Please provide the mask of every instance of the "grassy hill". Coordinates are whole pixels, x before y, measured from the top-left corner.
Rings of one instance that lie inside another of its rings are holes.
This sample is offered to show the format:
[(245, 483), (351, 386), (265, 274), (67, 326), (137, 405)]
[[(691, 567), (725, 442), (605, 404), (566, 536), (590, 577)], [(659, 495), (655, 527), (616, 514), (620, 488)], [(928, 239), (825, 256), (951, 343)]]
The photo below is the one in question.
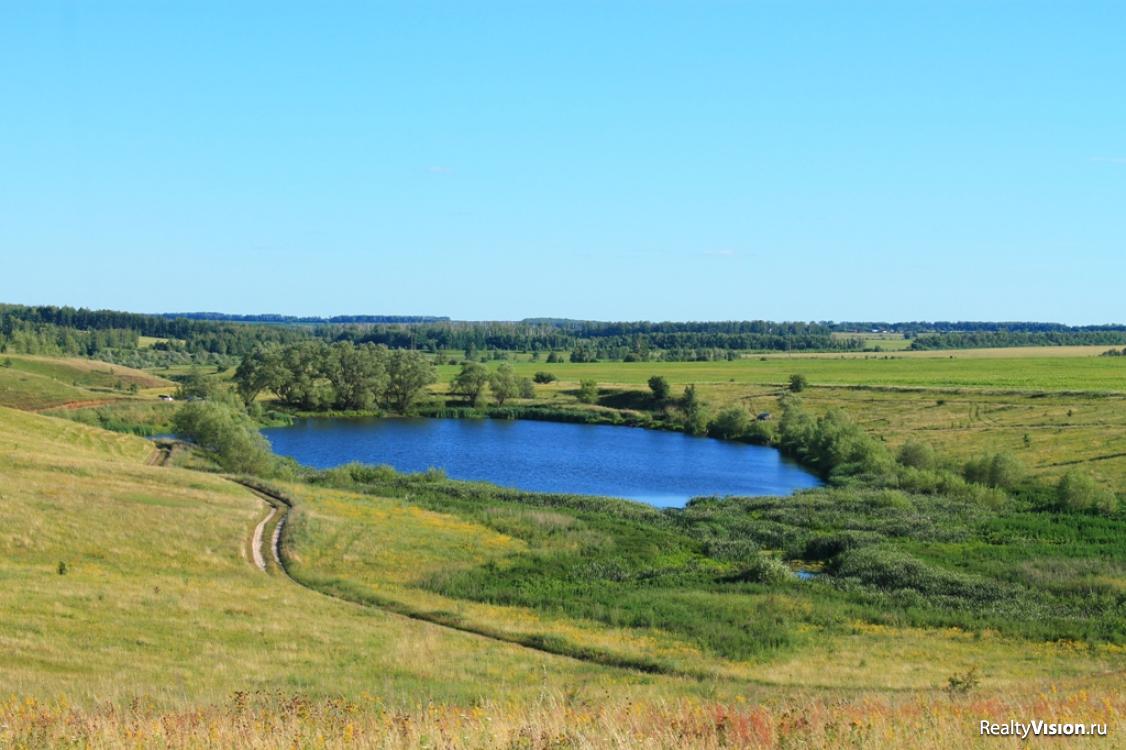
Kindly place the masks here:
[[(154, 447), (144, 439), (30, 411), (104, 398), (109, 404), (63, 412), (163, 408), (154, 395), (172, 384), (98, 363), (13, 356), (11, 367), (0, 367), (0, 398), (24, 409), (0, 407), (0, 745), (50, 747), (76, 741), (100, 747), (419, 747), (775, 747), (781, 737), (805, 747), (977, 747), (977, 718), (1026, 717), (1104, 722), (1120, 733), (1126, 704), (1120, 690), (1126, 655), (1117, 638), (1039, 639), (1035, 622), (955, 628), (960, 617), (922, 602), (902, 618), (873, 618), (871, 593), (792, 581), (770, 586), (718, 581), (692, 534), (730, 524), (759, 523), (792, 540), (821, 533), (847, 515), (862, 534), (879, 533), (943, 582), (963, 580), (1038, 591), (1061, 607), (1083, 592), (1103, 608), (1121, 606), (1122, 565), (1112, 519), (972, 516), (922, 498), (886, 497), (887, 505), (855, 508), (829, 498), (761, 500), (725, 509), (703, 508), (682, 527), (670, 527), (648, 508), (616, 517), (561, 503), (554, 508), (452, 483), (447, 494), (400, 483), (347, 486), (295, 480), (278, 485), (297, 502), (283, 546), (296, 582), (253, 566), (249, 548), (253, 529), (268, 510), (254, 493), (218, 474), (152, 464)], [(1082, 429), (1120, 439), (1118, 395), (1004, 394), (982, 384), (957, 393), (818, 384), (818, 370), (805, 370), (814, 384), (803, 396), (812, 409), (843, 403), (889, 435), (932, 428), (935, 445), (1035, 429), (1032, 448), (1057, 461), (1086, 456)], [(774, 403), (779, 381), (806, 357), (757, 373), (758, 361), (666, 370), (677, 382), (698, 382), (713, 402)], [(639, 390), (658, 365), (611, 365), (597, 375), (621, 390)], [(1046, 422), (1086, 420), (1049, 449), (1040, 446), (1057, 427), (1030, 427), (1041, 411), (1050, 412)], [(747, 630), (784, 636), (770, 648), (746, 650), (729, 635)], [(539, 397), (577, 406), (566, 380), (540, 390)], [(528, 365), (574, 379), (600, 365)], [(954, 539), (914, 532), (950, 524), (977, 530)], [(606, 665), (617, 658), (620, 663), (659, 662), (662, 674)], [(117, 392), (117, 376), (134, 378), (140, 392), (130, 399)], [(664, 608), (650, 625), (633, 618), (646, 607)], [(1069, 742), (1069, 747), (1107, 747), (1105, 738)]]
[[(0, 407), (0, 644), (0, 682), (15, 698), (0, 698), (0, 741), (28, 747), (54, 746), (77, 737), (104, 747), (300, 746), (320, 735), (328, 747), (417, 747), (444, 736), (449, 747), (769, 747), (780, 730), (815, 747), (830, 747), (860, 722), (869, 732), (851, 743), (858, 747), (968, 747), (967, 712), (1033, 711), (1053, 717), (1081, 716), (1118, 727), (1126, 706), (1116, 689), (1122, 657), (1063, 644), (1034, 645), (952, 631), (928, 631), (860, 625), (775, 659), (722, 663), (660, 632), (638, 633), (516, 607), (477, 605), (426, 592), (415, 584), (438, 572), (453, 573), (528, 552), (528, 543), (479, 523), (386, 498), (292, 485), (306, 519), (298, 524), (290, 550), (299, 577), (385, 596), (391, 607), (358, 606), (261, 572), (247, 559), (249, 532), (266, 511), (254, 494), (220, 476), (148, 464), (153, 449), (147, 441), (58, 419)], [(397, 605), (450, 612), (502, 629), (527, 629), (604, 647), (672, 655), (715, 672), (709, 679), (645, 674), (557, 656), (393, 614)], [(947, 674), (969, 666), (982, 668), (989, 684), (966, 695), (941, 692)], [(505, 520), (512, 528), (569, 526), (566, 515), (524, 510)], [(808, 717), (800, 727), (787, 723), (794, 714)]]
[(120, 400), (130, 393), (138, 394), (148, 390), (175, 388), (175, 383), (140, 370), (79, 358), (54, 358), (25, 355), (0, 355), (0, 405), (19, 409), (40, 410), (54, 407), (88, 405)]
[(259, 500), (243, 488), (217, 476), (145, 464), (153, 449), (149, 441), (0, 407), (0, 581), (0, 645), (0, 682), (6, 690), (41, 699), (62, 695), (84, 704), (145, 696), (167, 706), (222, 700), (237, 690), (298, 691), (311, 697), (379, 691), (395, 702), (411, 704), (432, 699), (471, 702), (497, 689), (523, 697), (549, 686), (626, 683), (637, 680), (562, 658), (544, 655), (331, 599), (258, 571), (247, 560), (247, 537), (264, 510)]

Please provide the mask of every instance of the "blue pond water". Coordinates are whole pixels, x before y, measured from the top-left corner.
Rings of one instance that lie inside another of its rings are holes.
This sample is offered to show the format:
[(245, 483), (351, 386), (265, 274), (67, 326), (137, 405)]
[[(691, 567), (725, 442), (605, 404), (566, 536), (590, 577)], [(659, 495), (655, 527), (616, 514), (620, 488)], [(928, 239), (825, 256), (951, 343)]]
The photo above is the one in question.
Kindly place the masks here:
[(418, 472), (434, 466), (444, 469), (451, 478), (484, 481), (525, 490), (611, 496), (632, 499), (663, 507), (682, 506), (690, 497), (710, 495), (782, 495), (821, 484), (817, 478), (771, 448), (689, 436), (679, 433), (623, 427), (514, 420), (470, 419), (314, 419), (298, 421), (293, 426), (263, 429), (276, 452), (313, 467), (328, 468), (353, 461), (390, 465), (402, 472)]

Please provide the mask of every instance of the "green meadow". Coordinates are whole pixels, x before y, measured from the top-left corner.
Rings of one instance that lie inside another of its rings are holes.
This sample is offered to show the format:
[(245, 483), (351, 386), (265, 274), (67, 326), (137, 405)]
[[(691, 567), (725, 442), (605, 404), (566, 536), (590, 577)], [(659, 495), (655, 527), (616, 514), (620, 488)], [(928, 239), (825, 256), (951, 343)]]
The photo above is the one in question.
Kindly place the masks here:
[[(1126, 416), (1120, 360), (1075, 347), (1068, 351), (745, 358), (727, 363), (514, 363), (519, 374), (551, 371), (558, 379), (513, 404), (614, 418), (662, 412), (647, 401), (648, 377), (661, 373), (678, 391), (694, 383), (707, 410), (737, 405), (776, 424), (790, 374), (803, 373), (810, 383), (798, 396), (810, 419), (839, 408), (855, 424), (833, 440), (873, 439), (865, 449), (892, 455), (908, 440), (925, 441), (946, 466), (1002, 450), (1029, 470), (1006, 494), (961, 482), (939, 493), (928, 482), (951, 482), (950, 468), (913, 474), (899, 490), (854, 482), (788, 497), (698, 501), (684, 510), (661, 511), (626, 501), (535, 494), (355, 465), (317, 473), (284, 465), (262, 481), (292, 501), (279, 549), (286, 569), (253, 565), (253, 529), (270, 511), (261, 498), (222, 473), (207, 452), (177, 448), (165, 466), (153, 443), (126, 433), (169, 427), (180, 404), (157, 399), (175, 385), (142, 372), (85, 360), (13, 357), (0, 380), (0, 686), (0, 745), (51, 747), (75, 737), (97, 748), (242, 746), (252, 741), (299, 747), (773, 747), (781, 732), (814, 747), (836, 747), (856, 721), (870, 729), (851, 746), (973, 747), (964, 720), (984, 700), (999, 711), (1083, 712), (1121, 726), (1120, 682), (1126, 663), (1122, 605), (1126, 582), (1121, 513), (1064, 512), (1043, 505), (1056, 478), (1075, 466), (1120, 492)], [(454, 368), (445, 365), (428, 392), (433, 405), (457, 403), (446, 391)], [(599, 382), (596, 403), (580, 403), (576, 390), (584, 378)], [(208, 372), (204, 377), (222, 392), (232, 374)], [(812, 718), (800, 728), (787, 723), (796, 712)], [(265, 558), (276, 518), (265, 526)]]
[[(517, 374), (530, 377), (539, 371), (553, 373), (559, 380), (536, 388), (536, 400), (513, 402), (596, 412), (620, 408), (649, 409), (647, 381), (654, 374), (669, 380), (675, 397), (690, 383), (713, 412), (735, 404), (755, 415), (766, 413), (777, 418), (779, 396), (786, 394), (789, 376), (802, 373), (810, 385), (799, 395), (811, 410), (821, 413), (839, 407), (870, 432), (896, 447), (912, 437), (929, 443), (947, 455), (964, 460), (987, 451), (1013, 451), (1033, 472), (1054, 478), (1079, 465), (1111, 488), (1126, 488), (1126, 367), (1123, 358), (1099, 356), (1107, 347), (1042, 347), (1038, 348), (839, 355), (832, 354), (766, 355), (721, 362), (581, 363), (510, 362)], [(581, 379), (596, 380), (601, 394), (595, 405), (582, 404), (576, 396)], [(444, 365), (434, 391), (443, 393), (458, 367)]]

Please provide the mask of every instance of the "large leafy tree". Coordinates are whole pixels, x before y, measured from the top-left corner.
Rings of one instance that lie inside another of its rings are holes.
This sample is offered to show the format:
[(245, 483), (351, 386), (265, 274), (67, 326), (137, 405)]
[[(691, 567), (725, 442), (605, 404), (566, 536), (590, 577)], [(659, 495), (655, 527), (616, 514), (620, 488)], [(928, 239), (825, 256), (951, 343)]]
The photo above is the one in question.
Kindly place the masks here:
[(383, 348), (368, 344), (357, 347), (350, 342), (341, 342), (333, 345), (330, 379), (334, 385), (337, 408), (352, 410), (370, 410), (386, 390), (388, 381), (387, 364), (387, 351)]
[(512, 367), (506, 364), (502, 364), (492, 374), (489, 379), (490, 388), (497, 405), (503, 405), (505, 401), (518, 395), (520, 388), (519, 382)]
[(462, 364), (461, 369), (451, 382), (451, 393), (460, 396), (467, 402), (473, 404), (478, 403), (482, 396), (484, 390), (489, 384), (489, 374), (486, 367), (477, 362), (467, 361)]
[(408, 350), (392, 350), (387, 356), (387, 387), (383, 400), (385, 406), (391, 410), (401, 414), (409, 413), (428, 385), (436, 381), (436, 371), (426, 356), (419, 352)]

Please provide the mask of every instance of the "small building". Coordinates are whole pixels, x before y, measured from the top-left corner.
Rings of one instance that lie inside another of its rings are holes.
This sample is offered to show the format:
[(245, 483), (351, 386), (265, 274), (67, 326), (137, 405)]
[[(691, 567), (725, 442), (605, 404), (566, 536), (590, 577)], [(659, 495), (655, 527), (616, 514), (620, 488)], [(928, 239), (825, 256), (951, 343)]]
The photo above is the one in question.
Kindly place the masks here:
[(175, 400), (173, 396), (166, 394), (161, 394), (158, 398), (162, 401), (171, 402)]

